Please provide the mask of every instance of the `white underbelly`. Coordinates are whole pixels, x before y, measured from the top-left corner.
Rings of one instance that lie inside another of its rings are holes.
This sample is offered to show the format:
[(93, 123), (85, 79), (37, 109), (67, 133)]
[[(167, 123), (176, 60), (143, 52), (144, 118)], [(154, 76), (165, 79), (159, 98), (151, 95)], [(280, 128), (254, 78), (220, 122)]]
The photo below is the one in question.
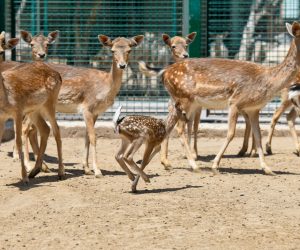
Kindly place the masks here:
[(224, 109), (228, 108), (228, 100), (215, 100), (203, 98), (198, 97), (200, 98), (195, 98), (195, 103), (201, 107), (208, 109)]

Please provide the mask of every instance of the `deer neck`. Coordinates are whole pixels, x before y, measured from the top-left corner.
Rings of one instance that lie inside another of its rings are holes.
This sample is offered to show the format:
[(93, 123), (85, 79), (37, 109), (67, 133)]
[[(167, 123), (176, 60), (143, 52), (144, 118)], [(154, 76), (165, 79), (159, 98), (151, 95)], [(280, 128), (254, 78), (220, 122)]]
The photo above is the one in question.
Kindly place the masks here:
[(179, 119), (177, 113), (176, 115), (176, 111), (174, 112), (170, 111), (166, 119), (165, 120), (166, 136), (170, 134), (176, 124)]
[(276, 66), (271, 68), (269, 73), (272, 78), (272, 84), (273, 88), (277, 91), (289, 86), (296, 76), (299, 70), (300, 66), (300, 53), (297, 47), (298, 45), (300, 48), (300, 41), (296, 41), (296, 39), (293, 39), (289, 50), (287, 55), (282, 63)]
[(111, 86), (112, 91), (114, 92), (118, 92), (120, 89), (122, 81), (122, 78), (123, 70), (122, 70), (117, 67), (117, 64), (114, 59), (112, 65), (109, 75), (109, 79)]

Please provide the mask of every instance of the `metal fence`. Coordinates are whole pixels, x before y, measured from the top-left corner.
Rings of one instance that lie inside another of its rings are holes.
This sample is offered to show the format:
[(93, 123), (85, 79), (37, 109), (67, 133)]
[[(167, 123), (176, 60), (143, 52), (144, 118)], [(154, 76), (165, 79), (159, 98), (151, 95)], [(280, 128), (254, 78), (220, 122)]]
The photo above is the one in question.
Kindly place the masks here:
[[(131, 55), (130, 64), (124, 76), (121, 90), (113, 107), (106, 112), (102, 118), (111, 118), (112, 111), (122, 102), (125, 112), (158, 115), (166, 114), (168, 95), (159, 79), (154, 78), (146, 79), (138, 70), (137, 61), (142, 60), (158, 67), (164, 67), (172, 62), (169, 50), (164, 45), (161, 38), (161, 33), (167, 33), (172, 36), (177, 35), (184, 35), (192, 31), (198, 31), (197, 38), (190, 47), (190, 55), (196, 57), (220, 57), (250, 60), (267, 65), (274, 65), (280, 63), (288, 50), (290, 40), (286, 33), (284, 23), (299, 19), (300, 0), (255, 0), (251, 1), (237, 0), (163, 0), (67, 0), (63, 1), (53, 0), (5, 0), (5, 30), (13, 36), (18, 36), (21, 29), (27, 30), (34, 34), (41, 32), (45, 34), (54, 30), (60, 30), (59, 40), (49, 50), (49, 61), (77, 66), (92, 67), (104, 70), (109, 70), (111, 63), (111, 53), (100, 45), (96, 36), (101, 33), (114, 38), (120, 36), (130, 37), (139, 34), (144, 34), (145, 40)], [(30, 60), (30, 49), (28, 45), (22, 42), (12, 54), (12, 60), (25, 61)], [(271, 116), (278, 105), (278, 97), (261, 112), (266, 116)], [(223, 120), (227, 111), (211, 111), (211, 115), (203, 118), (213, 120)], [(66, 116), (62, 114), (61, 119), (81, 119), (79, 115)]]

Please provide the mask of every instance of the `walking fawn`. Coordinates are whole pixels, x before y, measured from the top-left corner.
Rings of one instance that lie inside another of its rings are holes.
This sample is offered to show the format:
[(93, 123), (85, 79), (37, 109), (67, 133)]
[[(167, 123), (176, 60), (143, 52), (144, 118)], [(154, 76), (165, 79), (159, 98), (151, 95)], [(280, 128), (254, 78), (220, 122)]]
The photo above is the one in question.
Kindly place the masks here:
[[(276, 124), (278, 121), (280, 117), (285, 111), (289, 109), (289, 112), (286, 117), (295, 146), (297, 155), (300, 156), (300, 144), (295, 127), (295, 120), (300, 114), (300, 107), (299, 84), (295, 84), (290, 90), (286, 88), (281, 91), (281, 103), (279, 107), (274, 114), (272, 118), (271, 125), (270, 125), (268, 137), (266, 145), (266, 151), (268, 154), (272, 154), (271, 144), (272, 142), (272, 138)], [(296, 83), (300, 83), (300, 73), (298, 73), (296, 81)]]
[(104, 35), (99, 35), (98, 38), (103, 45), (110, 48), (113, 55), (112, 58), (112, 64), (110, 72), (101, 71), (96, 69), (92, 69), (49, 63), (48, 65), (61, 74), (62, 80), (62, 86), (58, 96), (57, 111), (64, 113), (82, 113), (86, 124), (85, 148), (83, 164), (85, 174), (91, 174), (88, 164), (89, 148), (92, 144), (93, 168), (95, 177), (101, 177), (102, 175), (97, 163), (96, 142), (96, 138), (94, 126), (98, 116), (113, 104), (114, 100), (120, 89), (122, 81), (122, 75), (124, 70), (127, 66), (131, 49), (139, 45), (144, 40), (142, 35), (135, 36), (129, 39), (121, 37), (114, 39), (113, 41), (108, 37)]
[(27, 170), (24, 161), (22, 153), (22, 140), (21, 136), (22, 132), (22, 122), (24, 115), (28, 116), (32, 122), (38, 129), (41, 136), (41, 144), (38, 153), (38, 155), (34, 169), (30, 172), (34, 175), (40, 171), (47, 142), (50, 130), (44, 118), (47, 117), (50, 123), (56, 140), (58, 152), (59, 168), (58, 174), (61, 179), (64, 175), (64, 167), (62, 161), (62, 153), (60, 133), (55, 117), (55, 105), (57, 101), (57, 97), (61, 86), (61, 78), (59, 74), (42, 62), (36, 62), (32, 63), (25, 63), (3, 72), (0, 78), (0, 138), (2, 137), (6, 119), (13, 118), (15, 122), (16, 132), (16, 144), (22, 168), (22, 178), (23, 182), (28, 182)]
[[(115, 131), (119, 134), (122, 141), (121, 146), (115, 157), (117, 161), (132, 182), (132, 187), (131, 185), (132, 192), (136, 192), (136, 188), (140, 175), (145, 182), (150, 182), (148, 176), (144, 173), (144, 169), (159, 150), (161, 142), (167, 137), (172, 130), (179, 119), (183, 120), (185, 119), (185, 115), (178, 102), (174, 105), (170, 100), (169, 105), (169, 113), (166, 119), (164, 120), (159, 119), (147, 116), (127, 116), (120, 119), (119, 118), (122, 106), (116, 112), (113, 120), (115, 127)], [(145, 149), (141, 165), (140, 169), (133, 159), (134, 155), (143, 144), (145, 144)], [(133, 173), (129, 170), (128, 166), (137, 172), (138, 176), (134, 177)]]
[(230, 142), (234, 136), (237, 119), (239, 112), (246, 115), (249, 119), (254, 136), (260, 160), (260, 165), (266, 174), (273, 174), (272, 170), (267, 165), (265, 161), (261, 144), (261, 137), (259, 125), (259, 111), (278, 91), (291, 85), (295, 78), (299, 70), (300, 62), (300, 24), (295, 21), (292, 25), (286, 24), (288, 32), (293, 38), (288, 54), (282, 63), (274, 67), (265, 67), (261, 65), (250, 62), (225, 59), (208, 58), (192, 59), (187, 59), (181, 62), (176, 63), (166, 68), (162, 76), (164, 84), (172, 97), (176, 100), (185, 100), (189, 103), (191, 108), (187, 110), (187, 116), (192, 113), (200, 107), (212, 109), (222, 109), (228, 107), (229, 111), (227, 138), (214, 160), (212, 168), (214, 173), (217, 173), (221, 158)]

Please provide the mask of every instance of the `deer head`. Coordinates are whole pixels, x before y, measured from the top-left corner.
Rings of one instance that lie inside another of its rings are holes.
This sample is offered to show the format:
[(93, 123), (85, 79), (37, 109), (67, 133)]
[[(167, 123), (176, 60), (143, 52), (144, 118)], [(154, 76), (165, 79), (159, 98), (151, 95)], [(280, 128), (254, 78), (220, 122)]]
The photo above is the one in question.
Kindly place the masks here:
[(48, 45), (54, 43), (58, 36), (59, 31), (54, 31), (49, 33), (47, 37), (41, 34), (34, 36), (30, 35), (32, 34), (27, 31), (23, 30), (21, 32), (21, 36), (23, 40), (31, 46), (32, 50), (32, 54), (33, 60), (45, 60), (48, 53)]
[(5, 33), (3, 30), (0, 35), (0, 54), (1, 56), (4, 52), (4, 51), (8, 49), (12, 49), (18, 44), (19, 40), (18, 38), (12, 38), (7, 41), (6, 41), (5, 37)]
[(101, 43), (105, 46), (110, 48), (113, 55), (113, 62), (115, 62), (118, 68), (123, 70), (127, 67), (130, 51), (131, 53), (131, 48), (134, 47), (138, 46), (143, 40), (144, 36), (142, 35), (135, 36), (129, 39), (128, 39), (121, 37), (117, 38), (112, 41), (108, 36), (103, 35), (99, 35), (98, 38)]
[(197, 33), (195, 32), (193, 32), (191, 33), (185, 37), (175, 36), (171, 38), (170, 37), (169, 35), (165, 34), (162, 35), (163, 40), (167, 46), (171, 49), (174, 59), (177, 58), (183, 59), (184, 58), (188, 58), (189, 56), (187, 49), (189, 44), (192, 43), (195, 38)]

